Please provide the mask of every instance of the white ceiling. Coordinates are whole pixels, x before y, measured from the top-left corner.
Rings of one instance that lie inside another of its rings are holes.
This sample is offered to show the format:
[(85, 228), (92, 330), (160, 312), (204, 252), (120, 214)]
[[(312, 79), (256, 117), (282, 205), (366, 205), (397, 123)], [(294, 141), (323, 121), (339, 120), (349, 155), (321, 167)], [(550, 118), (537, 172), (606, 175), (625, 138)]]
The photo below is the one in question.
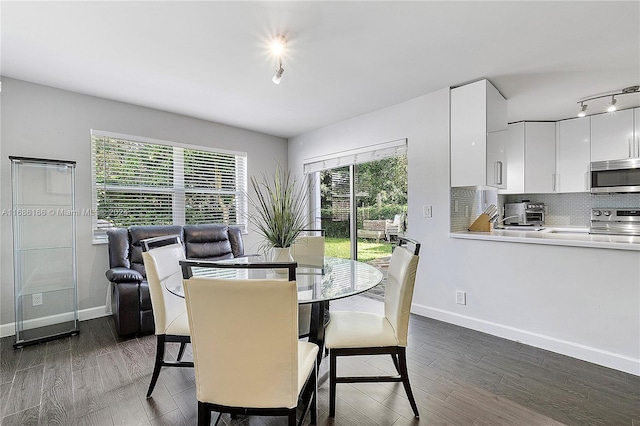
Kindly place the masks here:
[[(283, 137), (289, 137), (441, 89), (488, 77), (508, 100), (509, 120), (554, 120), (573, 117), (579, 109), (575, 101), (597, 94), (607, 93), (640, 83), (640, 1), (453, 2), (415, 1), (361, 2), (219, 2), (154, 2), (4, 2), (0, 3), (1, 25), (1, 74), (9, 77), (228, 124)], [(278, 63), (266, 50), (269, 37), (283, 32), (289, 40), (281, 85), (270, 82)], [(621, 106), (640, 105), (640, 96), (628, 95), (618, 98)], [(601, 112), (605, 104), (593, 105), (589, 112)]]

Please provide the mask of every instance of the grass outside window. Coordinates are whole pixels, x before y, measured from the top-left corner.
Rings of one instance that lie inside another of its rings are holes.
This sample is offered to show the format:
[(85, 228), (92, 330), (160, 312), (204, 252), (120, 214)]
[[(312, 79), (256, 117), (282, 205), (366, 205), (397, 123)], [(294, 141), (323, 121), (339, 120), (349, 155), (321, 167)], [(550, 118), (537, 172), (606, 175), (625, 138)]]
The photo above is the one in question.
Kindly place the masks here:
[[(359, 253), (358, 260), (362, 262), (367, 262), (379, 258), (391, 256), (392, 246), (395, 244), (384, 241), (376, 242), (372, 240), (364, 239), (358, 239), (358, 251)], [(350, 258), (350, 242), (349, 238), (344, 238), (326, 237), (325, 242), (325, 255), (331, 257), (346, 258), (346, 259)]]

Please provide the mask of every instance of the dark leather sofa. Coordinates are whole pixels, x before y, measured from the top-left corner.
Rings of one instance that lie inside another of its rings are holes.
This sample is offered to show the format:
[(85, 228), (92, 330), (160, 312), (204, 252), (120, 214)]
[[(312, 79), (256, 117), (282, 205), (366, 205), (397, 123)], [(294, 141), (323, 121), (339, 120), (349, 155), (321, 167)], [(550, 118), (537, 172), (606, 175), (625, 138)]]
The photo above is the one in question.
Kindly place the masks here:
[(128, 228), (113, 228), (107, 232), (110, 268), (106, 273), (106, 277), (112, 284), (112, 310), (117, 332), (122, 336), (137, 334), (152, 334), (154, 330), (153, 313), (142, 255), (141, 240), (166, 235), (179, 235), (183, 242), (186, 259), (217, 260), (243, 256), (244, 248), (240, 227), (217, 224), (204, 224), (202, 225), (168, 226), (132, 226)]

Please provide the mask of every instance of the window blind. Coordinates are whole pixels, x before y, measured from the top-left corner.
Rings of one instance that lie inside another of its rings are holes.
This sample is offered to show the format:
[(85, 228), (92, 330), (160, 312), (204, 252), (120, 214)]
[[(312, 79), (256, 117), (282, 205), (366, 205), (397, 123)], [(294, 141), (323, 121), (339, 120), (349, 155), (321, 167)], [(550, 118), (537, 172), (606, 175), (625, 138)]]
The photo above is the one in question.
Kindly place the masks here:
[(407, 153), (407, 139), (402, 139), (364, 147), (360, 149), (341, 152), (322, 157), (312, 158), (305, 160), (304, 169), (304, 173), (307, 174), (353, 164), (359, 164), (402, 155)]
[(95, 242), (106, 241), (106, 229), (113, 227), (125, 227), (133, 225), (174, 225), (209, 223), (222, 223), (241, 226), (246, 232), (247, 202), (246, 198), (247, 182), (247, 162), (246, 153), (216, 150), (105, 132), (92, 131), (92, 168), (94, 216), (93, 225), (93, 237)]

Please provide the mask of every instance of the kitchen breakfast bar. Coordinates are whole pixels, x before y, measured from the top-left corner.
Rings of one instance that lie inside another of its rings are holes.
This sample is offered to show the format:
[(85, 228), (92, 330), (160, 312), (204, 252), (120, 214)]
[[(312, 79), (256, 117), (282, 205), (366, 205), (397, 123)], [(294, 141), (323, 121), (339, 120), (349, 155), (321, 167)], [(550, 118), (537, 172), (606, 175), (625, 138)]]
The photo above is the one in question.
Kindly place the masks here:
[(496, 241), (516, 243), (551, 245), (597, 248), (640, 251), (640, 236), (590, 234), (588, 228), (559, 227), (547, 227), (534, 230), (494, 229), (488, 232), (473, 232), (469, 231), (457, 232), (453, 232), (449, 234), (450, 238)]

